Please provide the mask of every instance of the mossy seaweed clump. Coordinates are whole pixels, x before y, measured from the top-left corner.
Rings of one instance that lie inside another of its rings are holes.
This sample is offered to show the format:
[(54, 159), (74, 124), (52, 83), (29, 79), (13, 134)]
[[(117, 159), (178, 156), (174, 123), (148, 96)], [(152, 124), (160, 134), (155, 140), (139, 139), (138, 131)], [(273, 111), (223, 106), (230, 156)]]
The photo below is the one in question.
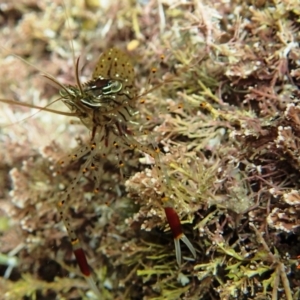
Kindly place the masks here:
[[(83, 81), (89, 79), (99, 54), (111, 46), (127, 49), (135, 67), (137, 85), (141, 94), (152, 85), (162, 85), (138, 101), (138, 114), (135, 121), (139, 128), (136, 137), (144, 145), (160, 147), (161, 170), (148, 155), (132, 151), (125, 151), (124, 179), (109, 157), (103, 161), (104, 171), (99, 194), (93, 194), (93, 178), (85, 177), (79, 183), (74, 198), (70, 199), (70, 216), (89, 258), (104, 299), (296, 299), (300, 297), (297, 257), (300, 253), (299, 226), (299, 169), (300, 121), (299, 117), (300, 83), (300, 68), (299, 31), (300, 13), (298, 1), (201, 1), (190, 2), (110, 1), (107, 6), (89, 1), (74, 1), (66, 13), (61, 3), (7, 3), (1, 6), (1, 52), (1, 98), (45, 106), (57, 97), (57, 91), (31, 67), (12, 55), (16, 54), (66, 84), (74, 82), (73, 61), (68, 40), (72, 39), (72, 46), (76, 56), (87, 57), (81, 75)], [(87, 142), (89, 134), (81, 125), (71, 124), (68, 118), (41, 111), (19, 124), (18, 120), (33, 115), (31, 110), (2, 103), (0, 113), (1, 124), (0, 143), (1, 206), (0, 211), (0, 288), (5, 299), (93, 299), (92, 295), (75, 265), (72, 250), (55, 207), (61, 192), (77, 173), (82, 160), (59, 170), (56, 162), (78, 144)], [(197, 260), (191, 259), (188, 249), (182, 246), (184, 264), (177, 266), (172, 238), (167, 225), (161, 199), (164, 193), (168, 194), (183, 224), (184, 232), (197, 250)], [(150, 69), (159, 65), (157, 77), (149, 77)], [(60, 103), (56, 103), (58, 111), (63, 109)]]

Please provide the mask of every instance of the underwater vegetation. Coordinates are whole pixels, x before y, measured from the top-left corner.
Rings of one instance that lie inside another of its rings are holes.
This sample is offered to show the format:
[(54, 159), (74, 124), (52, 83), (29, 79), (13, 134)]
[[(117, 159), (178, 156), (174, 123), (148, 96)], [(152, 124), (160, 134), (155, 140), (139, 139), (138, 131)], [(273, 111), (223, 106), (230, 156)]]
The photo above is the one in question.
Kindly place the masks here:
[[(68, 1), (4, 1), (0, 5), (0, 186), (0, 299), (198, 299), (228, 300), (239, 299), (300, 299), (300, 271), (297, 267), (300, 253), (300, 163), (299, 159), (300, 131), (300, 10), (299, 1), (110, 1), (76, 0)], [(83, 249), (91, 270), (87, 282), (80, 270), (88, 265), (76, 263), (73, 249)], [(115, 69), (110, 66), (109, 80), (104, 79), (109, 57), (125, 66)], [(173, 229), (177, 220), (177, 213), (183, 232)], [(75, 95), (79, 101), (77, 106), (67, 101)], [(96, 109), (101, 115), (92, 114)]]

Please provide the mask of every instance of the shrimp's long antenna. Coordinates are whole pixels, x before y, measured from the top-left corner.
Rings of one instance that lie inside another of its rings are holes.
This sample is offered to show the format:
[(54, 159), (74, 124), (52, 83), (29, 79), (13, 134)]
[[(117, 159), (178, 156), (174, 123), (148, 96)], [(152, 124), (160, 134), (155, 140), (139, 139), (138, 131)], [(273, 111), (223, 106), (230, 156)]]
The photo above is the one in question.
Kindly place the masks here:
[[(9, 54), (9, 55), (14, 57), (21, 61), (25, 64), (29, 66), (33, 69), (39, 72), (43, 76), (47, 78), (66, 91), (67, 91), (66, 87), (55, 79), (52, 75), (44, 71), (38, 67), (34, 65), (20, 56), (16, 54), (12, 53)], [(0, 47), (2, 50), (7, 52), (8, 50), (4, 47), (0, 45)]]
[(80, 94), (83, 95), (83, 91), (79, 76), (79, 63), (80, 57), (78, 57), (75, 61), (75, 53), (73, 40), (71, 36), (71, 29), (69, 16), (67, 8), (65, 2), (64, 4), (65, 11), (66, 17), (66, 21), (68, 29), (69, 28), (68, 32), (69, 36), (69, 42), (72, 53), (73, 66), (75, 73), (75, 75), (76, 83), (80, 91)]
[(79, 63), (80, 57), (78, 57), (76, 61), (75, 69), (76, 67), (75, 72), (76, 82), (78, 87), (80, 91), (80, 94), (83, 95), (83, 91), (81, 83), (79, 77)]
[(61, 100), (61, 98), (59, 98), (44, 107), (31, 104), (17, 101), (8, 99), (0, 99), (0, 102), (5, 103), (10, 105), (14, 105), (31, 108), (38, 109), (41, 111), (45, 111), (57, 114), (62, 115), (73, 117), (74, 117), (78, 116), (74, 113), (66, 112), (64, 112), (48, 108), (47, 107), (51, 105), (57, 101)]

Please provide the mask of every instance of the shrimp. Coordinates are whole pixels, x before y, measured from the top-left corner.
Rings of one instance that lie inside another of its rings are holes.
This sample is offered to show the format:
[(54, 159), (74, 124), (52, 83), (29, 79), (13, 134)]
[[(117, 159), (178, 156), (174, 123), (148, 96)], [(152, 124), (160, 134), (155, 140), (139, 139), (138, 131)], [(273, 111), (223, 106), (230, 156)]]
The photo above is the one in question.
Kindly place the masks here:
[[(137, 149), (148, 154), (154, 158), (159, 170), (163, 171), (160, 165), (159, 152), (158, 148), (153, 149), (138, 142), (133, 136), (126, 126), (131, 123), (134, 112), (135, 103), (138, 98), (134, 82), (134, 70), (127, 55), (114, 47), (104, 52), (100, 57), (92, 77), (87, 83), (81, 84), (78, 78), (78, 62), (76, 70), (77, 86), (69, 86), (62, 89), (60, 93), (63, 101), (69, 108), (91, 132), (90, 146), (83, 145), (73, 152), (71, 156), (76, 160), (86, 155), (86, 159), (79, 173), (63, 194), (61, 199), (58, 204), (58, 208), (70, 238), (78, 264), (84, 276), (90, 281), (90, 276), (86, 259), (78, 238), (76, 236), (74, 231), (71, 227), (69, 218), (66, 213), (68, 199), (72, 197), (72, 193), (79, 181), (81, 176), (91, 170), (95, 179), (95, 185), (94, 192), (98, 193), (101, 176), (99, 171), (98, 160), (99, 157), (105, 157), (113, 148), (120, 152), (120, 148), (126, 149)], [(194, 248), (183, 232), (178, 215), (172, 205), (169, 196), (165, 195), (161, 199), (164, 207), (165, 213), (173, 235), (177, 262), (181, 265), (181, 250), (179, 242), (180, 240), (186, 244), (194, 257), (196, 257), (196, 253)], [(124, 165), (123, 161), (119, 160), (119, 169)], [(121, 153), (117, 153), (118, 157), (121, 157)], [(94, 286), (94, 281), (90, 287)]]
[[(136, 104), (139, 99), (160, 86), (160, 85), (148, 90), (142, 94), (139, 94), (135, 84), (135, 75), (133, 66), (128, 55), (116, 48), (110, 48), (101, 54), (92, 75), (91, 79), (84, 83), (80, 82), (79, 69), (79, 58), (75, 64), (75, 71), (76, 85), (63, 85), (50, 75), (43, 75), (60, 87), (60, 96), (56, 101), (61, 100), (68, 108), (70, 112), (64, 112), (46, 107), (28, 104), (8, 99), (0, 99), (0, 102), (12, 105), (16, 105), (34, 108), (52, 113), (78, 118), (83, 125), (90, 131), (90, 137), (87, 143), (83, 143), (73, 150), (67, 158), (59, 161), (61, 166), (77, 161), (83, 162), (78, 173), (63, 192), (58, 197), (57, 208), (69, 236), (77, 263), (82, 274), (97, 297), (101, 299), (101, 293), (94, 279), (83, 247), (74, 230), (68, 210), (72, 204), (72, 200), (76, 186), (78, 186), (81, 178), (89, 172), (94, 181), (94, 193), (99, 193), (103, 171), (102, 159), (107, 157), (112, 151), (116, 153), (118, 167), (123, 178), (124, 161), (122, 157), (123, 151), (135, 149), (149, 155), (153, 158), (158, 171), (161, 182), (167, 179), (167, 175), (161, 163), (161, 154), (158, 147), (145, 145), (134, 138), (138, 133), (133, 131), (130, 126), (134, 124), (134, 118), (136, 114)], [(179, 218), (172, 204), (171, 199), (166, 190), (160, 199), (174, 239), (176, 259), (179, 266), (181, 262), (181, 252), (180, 241), (185, 243), (195, 258), (196, 253), (194, 248), (183, 232)]]

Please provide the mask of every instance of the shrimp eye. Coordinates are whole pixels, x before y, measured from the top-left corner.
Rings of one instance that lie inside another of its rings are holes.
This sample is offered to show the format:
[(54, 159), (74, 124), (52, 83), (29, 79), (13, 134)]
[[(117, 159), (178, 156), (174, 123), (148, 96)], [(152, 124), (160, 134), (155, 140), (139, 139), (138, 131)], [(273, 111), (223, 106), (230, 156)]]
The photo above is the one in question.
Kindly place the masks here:
[(109, 80), (101, 78), (96, 79), (91, 81), (87, 83), (84, 89), (84, 97), (80, 99), (82, 103), (90, 107), (102, 107), (106, 105), (112, 100), (118, 99), (118, 92), (122, 90), (123, 85), (121, 81), (115, 80)]
[(112, 94), (117, 93), (121, 90), (123, 85), (122, 84), (120, 81), (110, 80), (112, 81), (109, 81), (107, 85), (103, 87), (102, 91), (104, 95), (108, 95)]

